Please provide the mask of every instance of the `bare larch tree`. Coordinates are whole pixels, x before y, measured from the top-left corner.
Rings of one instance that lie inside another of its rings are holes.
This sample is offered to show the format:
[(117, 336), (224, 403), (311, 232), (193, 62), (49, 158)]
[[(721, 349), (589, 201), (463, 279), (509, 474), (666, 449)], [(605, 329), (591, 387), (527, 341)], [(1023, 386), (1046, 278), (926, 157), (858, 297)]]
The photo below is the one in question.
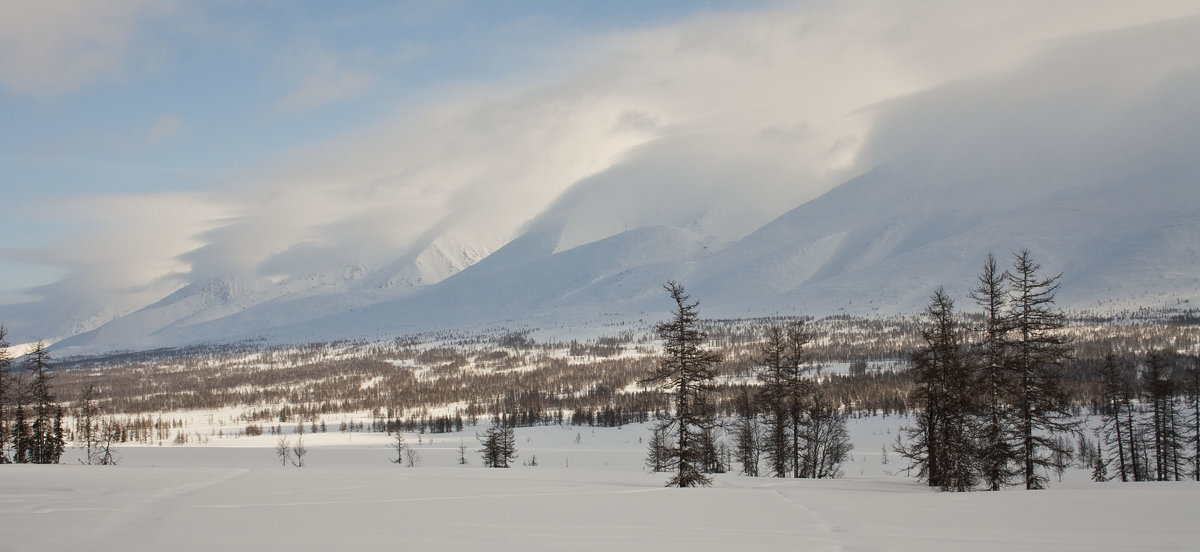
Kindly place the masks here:
[(655, 384), (672, 397), (673, 411), (667, 413), (663, 429), (677, 438), (677, 446), (669, 449), (677, 473), (668, 481), (667, 486), (686, 487), (711, 485), (711, 479), (702, 472), (704, 435), (715, 427), (715, 413), (711, 401), (720, 355), (703, 347), (708, 335), (699, 327), (698, 301), (691, 301), (681, 284), (671, 281), (664, 286), (675, 303), (672, 319), (657, 324), (656, 332), (663, 341), (664, 354), (649, 376), (642, 380), (643, 384)]

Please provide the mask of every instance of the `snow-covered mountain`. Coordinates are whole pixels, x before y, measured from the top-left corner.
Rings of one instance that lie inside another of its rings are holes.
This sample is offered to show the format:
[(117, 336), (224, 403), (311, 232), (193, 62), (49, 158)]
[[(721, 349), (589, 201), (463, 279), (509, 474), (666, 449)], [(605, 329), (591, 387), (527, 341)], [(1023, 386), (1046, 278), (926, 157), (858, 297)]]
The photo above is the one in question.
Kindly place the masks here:
[[(1047, 274), (1064, 273), (1058, 302), (1063, 308), (1104, 309), (1200, 302), (1200, 155), (1200, 21), (1190, 20), (1067, 41), (1032, 63), (1006, 74), (948, 84), (877, 107), (870, 139), (860, 150), (854, 175), (814, 199), (812, 182), (781, 182), (767, 170), (724, 159), (721, 151), (668, 139), (641, 147), (615, 166), (575, 183), (512, 237), (486, 237), (439, 227), (388, 262), (279, 280), (220, 278), (194, 283), (149, 306), (57, 344), (63, 354), (249, 338), (291, 341), (383, 336), (456, 327), (507, 326), (543, 327), (660, 318), (670, 306), (660, 286), (669, 278), (683, 282), (709, 316), (916, 312), (940, 284), (969, 309), (965, 295), (989, 251), (1008, 265), (1012, 251), (1028, 247)], [(1096, 59), (1137, 58), (1116, 70)], [(691, 155), (670, 155), (680, 142)]]
[(964, 295), (988, 252), (995, 252), (1003, 264), (1012, 250), (1028, 246), (1049, 273), (1064, 272), (1061, 306), (1098, 309), (1139, 305), (1154, 306), (1200, 299), (1200, 207), (1192, 181), (1156, 175), (1158, 184), (1139, 188), (1120, 182), (979, 202), (970, 193), (954, 197), (920, 186), (904, 186), (907, 176), (881, 167), (779, 217), (745, 238), (714, 247), (713, 238), (673, 225), (642, 226), (559, 251), (563, 228), (535, 223), (530, 230), (482, 260), (433, 285), (383, 290), (355, 285), (328, 286), (315, 293), (280, 293), (251, 307), (240, 308), (235, 286), (211, 284), (196, 293), (178, 293), (157, 304), (59, 344), (64, 351), (153, 346), (255, 337), (291, 341), (384, 336), (435, 329), (497, 325), (541, 327), (601, 320), (658, 319), (668, 307), (660, 285), (670, 278), (684, 282), (711, 316), (916, 312), (936, 285), (945, 285), (968, 308)]

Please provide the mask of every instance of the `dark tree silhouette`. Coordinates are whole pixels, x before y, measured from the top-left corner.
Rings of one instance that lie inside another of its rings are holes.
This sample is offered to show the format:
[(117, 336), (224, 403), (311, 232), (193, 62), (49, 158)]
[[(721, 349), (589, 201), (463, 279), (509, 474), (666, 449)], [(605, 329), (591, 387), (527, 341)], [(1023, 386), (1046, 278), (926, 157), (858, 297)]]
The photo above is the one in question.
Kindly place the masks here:
[(1091, 479), (1096, 482), (1104, 482), (1109, 480), (1108, 471), (1108, 464), (1103, 455), (1103, 446), (1098, 441), (1095, 453), (1095, 457), (1093, 461)]
[(304, 467), (304, 456), (307, 454), (308, 450), (304, 443), (305, 424), (302, 420), (297, 426), (297, 440), (292, 449), (293, 458), (294, 458), (293, 464), (297, 467)]
[(33, 448), (32, 444), (31, 431), (25, 415), (25, 408), (23, 404), (18, 403), (15, 409), (15, 413), (13, 425), (13, 443), (14, 455), (12, 461), (16, 463), (26, 463), (30, 462), (30, 453)]
[(291, 459), (292, 451), (290, 443), (288, 439), (285, 435), (280, 434), (276, 442), (275, 453), (280, 460), (282, 466), (287, 466)]
[(1180, 468), (1181, 464), (1182, 439), (1179, 431), (1178, 414), (1175, 403), (1175, 382), (1171, 376), (1165, 355), (1156, 351), (1150, 351), (1145, 360), (1144, 378), (1145, 402), (1150, 411), (1149, 426), (1148, 430), (1153, 447), (1155, 479), (1159, 481), (1180, 480), (1182, 475)]
[(493, 468), (509, 468), (509, 462), (517, 457), (517, 450), (515, 444), (515, 432), (506, 415), (493, 419), (492, 425), (481, 435), (476, 435), (483, 447), (477, 451), (481, 454), (485, 466)]
[(400, 465), (404, 462), (404, 453), (409, 448), (403, 435), (400, 431), (395, 431), (392, 437), (390, 448), (392, 448), (395, 452), (396, 457), (390, 460), (390, 462)]
[(1193, 367), (1189, 372), (1189, 376), (1186, 382), (1186, 404), (1190, 419), (1189, 424), (1191, 433), (1190, 438), (1192, 450), (1192, 478), (1196, 481), (1200, 481), (1200, 356), (1193, 357)]
[(645, 460), (645, 466), (655, 473), (667, 471), (673, 467), (672, 460), (673, 455), (668, 440), (667, 428), (663, 427), (663, 423), (657, 423), (652, 429), (652, 434), (648, 446), (647, 456)]
[(778, 478), (788, 477), (789, 467), (795, 458), (789, 433), (792, 433), (792, 403), (796, 395), (793, 391), (793, 385), (797, 383), (792, 376), (792, 369), (788, 357), (787, 337), (784, 330), (778, 325), (773, 325), (765, 329), (764, 340), (759, 349), (759, 354), (754, 360), (760, 367), (757, 377), (761, 385), (759, 396), (764, 416), (765, 436), (763, 449), (767, 459), (771, 475)]
[(978, 368), (976, 379), (980, 420), (978, 447), (980, 475), (986, 488), (993, 491), (1010, 484), (1019, 472), (1016, 465), (1017, 455), (1013, 433), (1016, 423), (1005, 392), (1012, 387), (1008, 359), (1009, 346), (1008, 337), (1010, 329), (1005, 312), (1007, 297), (1007, 273), (999, 270), (994, 255), (989, 253), (974, 288), (970, 292), (969, 297), (983, 309), (983, 325), (975, 330), (979, 335), (975, 348)]
[(787, 403), (791, 412), (792, 426), (792, 444), (791, 448), (793, 469), (793, 477), (799, 478), (803, 476), (805, 461), (803, 457), (805, 453), (801, 445), (802, 435), (806, 430), (804, 425), (814, 422), (807, 415), (806, 409), (814, 405), (816, 398), (814, 387), (804, 374), (809, 370), (809, 354), (808, 350), (816, 335), (805, 326), (802, 319), (788, 326), (786, 331), (787, 347), (787, 361), (790, 371), (785, 381), (788, 390)]
[(8, 457), (6, 448), (12, 437), (12, 432), (8, 423), (10, 411), (13, 407), (9, 404), (14, 402), (15, 389), (9, 371), (12, 364), (12, 360), (7, 339), (7, 328), (0, 324), (0, 464), (10, 463), (12, 459)]
[(835, 403), (830, 402), (820, 394), (815, 394), (805, 407), (805, 422), (802, 428), (801, 440), (803, 444), (798, 460), (800, 466), (799, 477), (808, 478), (837, 478), (843, 475), (841, 466), (853, 449), (846, 426), (846, 416)]
[(1138, 456), (1134, 444), (1131, 419), (1133, 414), (1132, 394), (1129, 381), (1122, 372), (1116, 354), (1108, 352), (1100, 369), (1102, 392), (1103, 423), (1100, 429), (1102, 443), (1108, 447), (1108, 453), (1116, 455), (1108, 459), (1102, 459), (1106, 464), (1112, 463), (1118, 471), (1115, 477), (1119, 477), (1121, 481), (1138, 480), (1138, 470), (1134, 469)]
[(119, 457), (113, 449), (113, 445), (121, 439), (122, 431), (121, 426), (114, 420), (110, 419), (102, 422), (100, 432), (100, 438), (97, 444), (97, 449), (93, 451), (95, 458), (94, 463), (102, 465), (118, 465)]
[(656, 332), (663, 341), (664, 354), (649, 376), (642, 380), (643, 384), (655, 384), (669, 394), (672, 401), (673, 411), (667, 413), (663, 429), (677, 436), (677, 446), (669, 451), (677, 474), (667, 482), (668, 486), (686, 487), (711, 485), (711, 479), (702, 473), (705, 435), (715, 427), (714, 409), (710, 401), (714, 389), (715, 367), (722, 357), (702, 347), (708, 335), (699, 328), (698, 302), (691, 302), (682, 285), (672, 281), (664, 285), (675, 304), (673, 319), (656, 325)]
[(1013, 381), (1012, 403), (1015, 407), (1019, 442), (1017, 450), (1026, 489), (1043, 489), (1047, 480), (1044, 470), (1059, 467), (1055, 459), (1067, 457), (1070, 451), (1064, 451), (1055, 437), (1059, 434), (1077, 431), (1077, 424), (1071, 420), (1067, 398), (1060, 385), (1062, 364), (1070, 354), (1070, 340), (1058, 331), (1066, 326), (1065, 316), (1054, 308), (1054, 298), (1061, 276), (1043, 277), (1038, 274), (1042, 266), (1034, 262), (1027, 248), (1017, 252), (1013, 269), (1009, 276), (1010, 293), (1008, 323), (1013, 335), (1011, 340)]
[(50, 362), (51, 358), (44, 343), (39, 341), (26, 357), (26, 368), (32, 375), (28, 392), (33, 404), (34, 418), (28, 439), (26, 443), (27, 451), (26, 457), (29, 463), (44, 464), (58, 463), (65, 446), (61, 424), (61, 415), (58, 411), (51, 388)]
[(921, 332), (926, 346), (912, 355), (915, 385), (912, 400), (921, 407), (915, 426), (907, 427), (902, 431), (908, 442), (898, 447), (898, 452), (910, 461), (910, 467), (931, 486), (954, 491), (969, 491), (977, 484), (976, 461), (978, 454), (975, 448), (971, 371), (965, 355), (961, 329), (953, 311), (953, 301), (940, 286), (934, 293), (925, 312), (928, 327)]
[(97, 399), (98, 394), (94, 385), (89, 384), (80, 400), (81, 404), (76, 414), (76, 427), (75, 434), (85, 453), (85, 458), (80, 460), (82, 463), (89, 464), (97, 463), (97, 456), (100, 452), (103, 435), (99, 423)]
[(758, 412), (758, 406), (754, 398), (754, 394), (747, 388), (743, 388), (741, 393), (735, 396), (734, 403), (737, 416), (734, 422), (732, 438), (735, 446), (735, 453), (739, 463), (742, 467), (742, 475), (757, 477), (759, 473), (758, 465), (761, 456), (762, 442), (762, 429), (759, 423)]

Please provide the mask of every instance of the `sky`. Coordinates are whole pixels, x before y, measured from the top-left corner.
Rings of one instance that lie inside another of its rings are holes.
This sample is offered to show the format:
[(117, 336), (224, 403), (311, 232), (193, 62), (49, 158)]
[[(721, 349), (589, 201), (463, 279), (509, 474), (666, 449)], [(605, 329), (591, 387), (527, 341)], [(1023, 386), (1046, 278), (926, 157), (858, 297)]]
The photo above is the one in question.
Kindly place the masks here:
[[(183, 2), (140, 0), (35, 2), (19, 0), (0, 4), (0, 193), (0, 301), (11, 317), (49, 311), (43, 332), (70, 318), (78, 328), (145, 306), (189, 283), (244, 274), (276, 281), (307, 273), (379, 268), (437, 236), (487, 252), (503, 244), (574, 185), (600, 174), (627, 174), (632, 181), (673, 181), (680, 192), (715, 198), (743, 190), (705, 231), (727, 241), (754, 230), (743, 221), (770, 219), (871, 167), (871, 131), (888, 105), (922, 91), (1017, 70), (1040, 54), (1077, 37), (1198, 17), (1200, 7), (1190, 1), (1123, 2), (1104, 0), (1045, 2), (872, 1), (622, 2)], [(562, 248), (602, 237), (612, 229), (600, 228), (571, 237)], [(731, 176), (707, 184), (698, 172)]]
[[(325, 2), (240, 3), (236, 2), (196, 3), (120, 0), (113, 2), (7, 2), (0, 11), (0, 113), (9, 131), (0, 136), (0, 165), (3, 169), (5, 257), (0, 291), (6, 298), (72, 267), (39, 264), (41, 249), (72, 240), (108, 217), (85, 213), (110, 201), (169, 194), (188, 203), (202, 200), (175, 194), (220, 192), (246, 185), (247, 174), (301, 151), (329, 147), (416, 103), (424, 103), (452, 88), (509, 81), (540, 70), (556, 48), (580, 35), (649, 25), (685, 14), (678, 2), (629, 3), (607, 12), (562, 2), (360, 2), (350, 12)], [(688, 12), (704, 11), (704, 3), (686, 3)], [(65, 208), (69, 217), (47, 212)]]

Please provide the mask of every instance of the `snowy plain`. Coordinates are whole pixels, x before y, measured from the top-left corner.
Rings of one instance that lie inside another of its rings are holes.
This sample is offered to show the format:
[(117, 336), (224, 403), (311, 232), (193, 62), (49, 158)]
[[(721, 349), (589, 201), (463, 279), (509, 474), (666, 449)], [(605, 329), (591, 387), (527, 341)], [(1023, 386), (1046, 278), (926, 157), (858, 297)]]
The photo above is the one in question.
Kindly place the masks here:
[[(933, 492), (902, 473), (903, 465), (893, 452), (885, 464), (883, 450), (907, 419), (890, 416), (849, 420), (855, 450), (841, 480), (798, 480), (718, 474), (711, 488), (665, 489), (666, 475), (646, 472), (641, 465), (649, 432), (645, 425), (604, 428), (552, 426), (516, 429), (519, 458), (511, 469), (482, 468), (472, 427), (460, 433), (405, 435), (422, 459), (416, 468), (391, 463), (388, 435), (332, 432), (305, 436), (305, 468), (281, 467), (273, 452), (273, 436), (212, 440), (205, 444), (122, 447), (119, 466), (80, 466), (77, 449), (59, 466), (9, 465), (0, 470), (0, 549), (7, 550), (527, 550), (1033, 550), (1195, 550), (1200, 548), (1200, 486), (1194, 483), (1100, 484), (1089, 482), (1085, 470), (1069, 470), (1046, 491), (1011, 490), (958, 494)], [(459, 445), (466, 445), (468, 465), (458, 465)], [(525, 465), (536, 455), (538, 466)]]

